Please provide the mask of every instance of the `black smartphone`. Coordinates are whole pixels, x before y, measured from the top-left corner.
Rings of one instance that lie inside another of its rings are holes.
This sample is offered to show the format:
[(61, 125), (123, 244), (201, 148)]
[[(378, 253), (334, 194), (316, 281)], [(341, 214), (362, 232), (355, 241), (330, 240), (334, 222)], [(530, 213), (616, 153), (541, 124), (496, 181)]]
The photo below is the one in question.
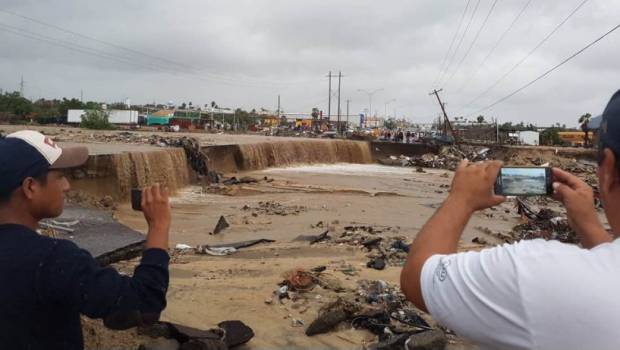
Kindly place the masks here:
[(552, 175), (552, 171), (550, 167), (502, 167), (496, 180), (495, 187), (495, 193), (500, 195), (509, 196), (534, 196), (549, 195), (553, 193), (552, 185), (553, 181)]
[(141, 211), (142, 209), (141, 205), (142, 197), (142, 189), (138, 189), (134, 188), (135, 189), (131, 189), (131, 201), (132, 209), (137, 211)]

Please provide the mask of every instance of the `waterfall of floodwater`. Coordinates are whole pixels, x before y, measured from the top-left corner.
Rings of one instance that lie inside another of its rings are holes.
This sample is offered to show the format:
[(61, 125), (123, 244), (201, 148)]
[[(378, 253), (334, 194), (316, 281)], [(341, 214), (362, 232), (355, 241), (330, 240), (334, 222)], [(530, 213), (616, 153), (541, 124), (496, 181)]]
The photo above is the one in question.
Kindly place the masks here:
[(130, 152), (113, 155), (113, 159), (117, 175), (119, 191), (122, 194), (128, 194), (131, 188), (138, 188), (157, 183), (167, 186), (172, 192), (190, 184), (190, 174), (189, 165), (187, 161), (186, 155), (183, 149), (163, 149), (165, 150), (146, 152)]
[(240, 170), (254, 170), (263, 169), (271, 167), (281, 167), (299, 164), (336, 163), (372, 163), (373, 159), (371, 153), (369, 142), (342, 140), (301, 140), (297, 141), (288, 141), (266, 142), (254, 144), (243, 144), (239, 145), (239, 152), (236, 160)]

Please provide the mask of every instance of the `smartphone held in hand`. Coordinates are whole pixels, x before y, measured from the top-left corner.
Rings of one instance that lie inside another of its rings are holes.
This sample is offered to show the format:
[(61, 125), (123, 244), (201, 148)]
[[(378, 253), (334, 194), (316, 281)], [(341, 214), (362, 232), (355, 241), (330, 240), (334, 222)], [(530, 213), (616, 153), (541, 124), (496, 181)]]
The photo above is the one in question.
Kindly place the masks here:
[(131, 189), (131, 201), (132, 209), (137, 211), (141, 211), (142, 209), (141, 203), (142, 201), (142, 189), (138, 189), (134, 188), (135, 189)]
[(552, 171), (550, 167), (502, 167), (495, 182), (495, 193), (499, 195), (510, 196), (537, 196), (550, 195), (554, 192), (552, 186), (553, 180)]

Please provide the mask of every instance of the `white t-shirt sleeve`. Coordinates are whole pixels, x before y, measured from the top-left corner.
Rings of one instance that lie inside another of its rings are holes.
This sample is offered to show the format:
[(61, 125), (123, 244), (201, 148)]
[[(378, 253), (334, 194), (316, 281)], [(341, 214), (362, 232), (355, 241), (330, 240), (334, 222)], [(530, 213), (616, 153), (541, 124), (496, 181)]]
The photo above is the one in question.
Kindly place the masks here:
[(472, 340), (484, 347), (496, 349), (507, 348), (533, 348), (532, 337), (528, 330), (527, 313), (523, 305), (516, 265), (519, 252), (513, 245), (504, 245), (479, 252), (470, 252), (447, 255), (434, 255), (425, 262), (421, 275), (421, 288), (426, 307), (435, 320), (452, 330), (458, 335)]

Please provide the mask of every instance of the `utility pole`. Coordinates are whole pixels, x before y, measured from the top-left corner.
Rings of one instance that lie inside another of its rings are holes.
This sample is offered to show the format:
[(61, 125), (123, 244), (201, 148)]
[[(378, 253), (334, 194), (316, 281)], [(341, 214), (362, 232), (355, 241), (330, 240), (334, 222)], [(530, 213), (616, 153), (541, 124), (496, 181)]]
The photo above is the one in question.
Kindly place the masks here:
[(346, 117), (346, 123), (347, 129), (348, 131), (349, 123), (349, 109), (350, 99), (347, 99), (346, 102), (347, 102)]
[(24, 95), (24, 83), (23, 74), (21, 75), (20, 86), (20, 96), (23, 97)]
[(499, 127), (498, 120), (499, 119), (495, 118), (496, 130), (496, 144), (499, 144), (500, 143), (499, 134)]
[(278, 95), (278, 103), (277, 112), (278, 126), (280, 123), (280, 112), (281, 104), (280, 95)]
[(330, 121), (331, 115), (331, 81), (332, 75), (330, 70), (328, 76), (329, 80), (329, 84), (328, 97), (328, 122)]
[(337, 124), (337, 128), (338, 134), (342, 134), (341, 121), (341, 82), (342, 74), (339, 70), (338, 81), (338, 111)]
[(456, 138), (445, 109), (445, 106), (442, 102), (440, 98), (438, 93), (442, 91), (443, 89), (438, 90), (434, 89), (433, 91), (428, 94), (431, 95), (435, 95), (437, 99), (443, 113), (444, 119), (443, 127), (444, 131), (444, 135), (448, 135), (448, 127), (455, 140), (456, 143)]
[(83, 102), (83, 91), (81, 88), (80, 95), (80, 102), (84, 103)]

